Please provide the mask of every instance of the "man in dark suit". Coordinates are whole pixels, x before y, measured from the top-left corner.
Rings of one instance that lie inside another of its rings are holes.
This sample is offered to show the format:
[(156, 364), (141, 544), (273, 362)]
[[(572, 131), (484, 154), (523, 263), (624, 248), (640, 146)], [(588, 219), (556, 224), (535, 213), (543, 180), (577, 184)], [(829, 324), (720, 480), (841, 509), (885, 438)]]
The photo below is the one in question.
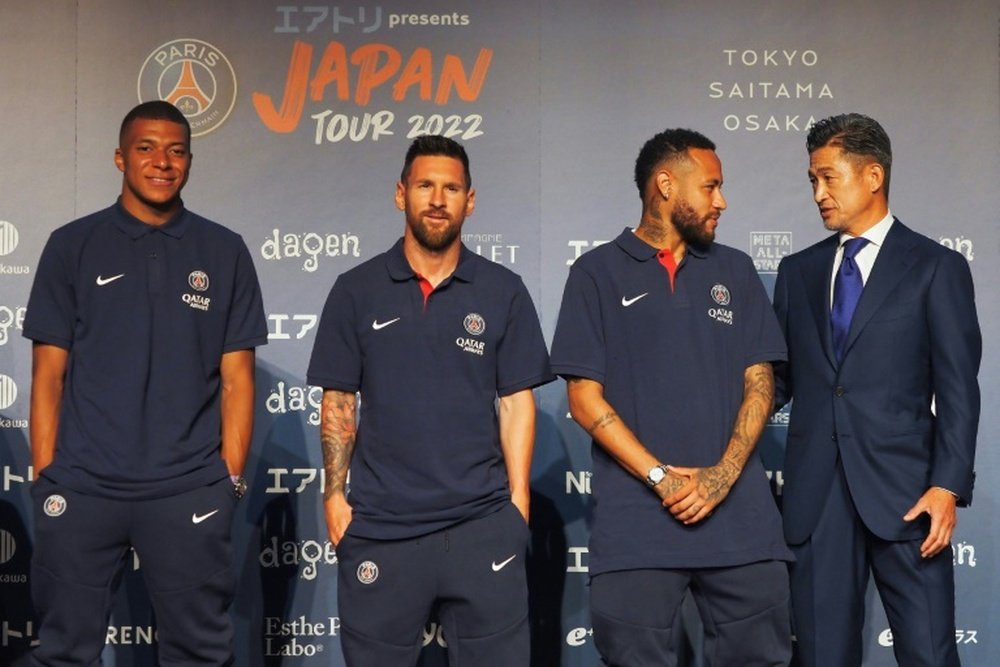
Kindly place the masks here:
[(905, 227), (888, 209), (892, 146), (880, 124), (857, 113), (822, 119), (808, 132), (809, 176), (824, 225), (836, 234), (781, 261), (773, 301), (788, 344), (788, 364), (776, 367), (778, 406), (794, 399), (787, 441), (783, 506), (785, 536), (797, 559), (791, 570), (793, 617), (801, 665), (841, 667), (861, 664), (864, 595), (870, 573), (874, 576), (892, 631), (896, 660), (907, 667), (959, 665), (955, 638), (953, 563), (949, 545), (956, 522), (956, 507), (971, 501), (975, 444), (980, 405), (977, 376), (982, 346), (969, 267), (964, 257)]

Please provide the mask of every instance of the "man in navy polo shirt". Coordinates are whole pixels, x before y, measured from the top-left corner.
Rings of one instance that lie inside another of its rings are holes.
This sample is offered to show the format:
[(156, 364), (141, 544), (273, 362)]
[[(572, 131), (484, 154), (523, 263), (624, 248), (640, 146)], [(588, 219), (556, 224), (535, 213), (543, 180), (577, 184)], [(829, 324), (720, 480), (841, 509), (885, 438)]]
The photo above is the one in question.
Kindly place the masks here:
[(595, 502), (590, 548), (591, 606), (595, 644), (610, 666), (671, 665), (671, 631), (682, 597), (690, 589), (704, 622), (706, 666), (786, 665), (791, 655), (786, 561), (791, 557), (782, 538), (780, 519), (761, 462), (753, 452), (770, 414), (773, 397), (772, 361), (786, 359), (785, 347), (764, 290), (748, 256), (713, 242), (719, 216), (724, 209), (721, 165), (712, 142), (697, 132), (667, 129), (646, 142), (636, 162), (635, 179), (644, 206), (636, 231), (625, 229), (616, 240), (589, 252), (573, 264), (565, 290), (552, 349), (552, 370), (566, 378), (571, 415), (594, 438), (592, 488)]
[[(460, 144), (440, 136), (418, 137), (408, 149), (394, 201), (405, 214), (404, 236), (391, 249), (339, 277), (325, 304), (308, 372), (308, 382), (323, 388), (321, 435), (326, 478), (324, 505), (330, 537), (339, 554), (338, 597), (343, 649), (348, 666), (416, 665), (421, 647), (421, 631), (435, 608), (442, 623), (451, 666), (507, 667), (529, 663), (528, 614), (525, 566), (529, 508), (529, 477), (535, 426), (534, 387), (553, 379), (534, 306), (519, 276), (470, 252), (460, 241), (461, 226), (476, 204), (467, 155)], [(360, 391), (360, 424), (354, 425)]]
[(180, 196), (191, 166), (189, 122), (174, 106), (160, 101), (137, 105), (123, 120), (114, 161), (124, 178), (118, 203), (55, 230), (42, 253), (28, 306), (23, 334), (34, 341), (30, 422), (32, 457), (37, 478), (33, 485), (35, 540), (31, 575), (33, 600), (40, 619), (39, 644), (32, 657), (34, 665), (96, 665), (105, 642), (112, 596), (132, 548), (137, 553), (155, 612), (161, 665), (232, 664), (234, 634), (227, 612), (235, 589), (229, 531), (236, 501), (246, 489), (241, 476), (251, 439), (254, 395), (254, 347), (266, 343), (267, 331), (258, 283), (249, 252), (239, 235), (186, 210)]

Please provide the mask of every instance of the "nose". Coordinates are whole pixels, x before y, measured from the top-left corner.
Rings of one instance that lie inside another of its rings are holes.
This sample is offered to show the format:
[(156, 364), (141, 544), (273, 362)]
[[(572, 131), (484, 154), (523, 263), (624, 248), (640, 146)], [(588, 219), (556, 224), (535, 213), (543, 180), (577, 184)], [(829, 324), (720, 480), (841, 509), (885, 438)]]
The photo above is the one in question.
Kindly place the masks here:
[(430, 202), (432, 206), (441, 207), (445, 205), (444, 189), (436, 187), (432, 189), (431, 199)]
[(720, 190), (719, 190), (713, 203), (714, 206), (721, 211), (727, 209), (727, 202), (724, 196)]
[(821, 183), (817, 182), (813, 184), (814, 201), (818, 204), (823, 201), (826, 197), (825, 187)]
[(152, 161), (154, 165), (160, 168), (167, 168), (169, 165), (168, 155), (166, 149), (160, 149), (153, 152)]

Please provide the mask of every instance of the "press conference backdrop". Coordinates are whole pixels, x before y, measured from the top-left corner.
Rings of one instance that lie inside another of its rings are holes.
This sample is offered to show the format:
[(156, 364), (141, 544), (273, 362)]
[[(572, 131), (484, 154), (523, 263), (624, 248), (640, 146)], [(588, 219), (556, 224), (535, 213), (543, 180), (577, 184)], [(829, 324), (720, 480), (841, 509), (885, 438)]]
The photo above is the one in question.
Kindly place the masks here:
[[(239, 588), (234, 607), (239, 665), (341, 665), (336, 552), (329, 542), (320, 509), (324, 478), (317, 434), (321, 389), (306, 385), (305, 372), (324, 298), (337, 275), (388, 248), (403, 230), (392, 194), (407, 144), (420, 133), (444, 133), (466, 144), (479, 202), (462, 235), (470, 249), (521, 274), (534, 298), (550, 340), (567, 271), (576, 258), (639, 220), (640, 202), (630, 176), (642, 141), (668, 126), (694, 127), (718, 142), (728, 202), (717, 240), (749, 253), (770, 290), (780, 258), (824, 237), (806, 177), (805, 135), (813, 120), (845, 111), (864, 112), (882, 121), (895, 145), (891, 210), (907, 224), (965, 255), (974, 275), (986, 345), (981, 378), (983, 400), (974, 506), (961, 512), (953, 546), (957, 586), (957, 638), (964, 665), (986, 666), (1000, 663), (998, 471), (998, 307), (994, 292), (1000, 272), (1000, 77), (998, 0), (805, 3), (795, 0), (744, 2), (651, 0), (351, 2), (144, 0), (7, 0), (0, 8), (0, 559), (0, 664), (21, 664), (38, 635), (29, 600), (31, 539), (29, 446), (30, 343), (20, 336), (28, 295), (42, 247), (53, 228), (111, 203), (121, 187), (112, 159), (120, 119), (136, 102), (160, 98), (176, 101), (192, 122), (194, 163), (184, 199), (189, 208), (239, 231), (249, 246), (262, 282), (270, 343), (258, 352), (256, 430), (247, 475), (252, 490), (239, 507), (235, 528)], [(532, 543), (529, 562), (535, 665), (597, 665), (587, 605), (590, 452), (586, 434), (568, 418), (563, 382), (538, 390), (540, 409), (533, 476)], [(152, 665), (156, 631), (136, 557), (127, 569), (108, 630), (105, 665)], [(877, 596), (871, 594), (864, 636), (865, 666), (891, 665), (891, 635)], [(759, 448), (780, 504), (787, 412), (775, 415)], [(421, 665), (445, 665), (440, 628), (427, 626)], [(686, 613), (685, 662), (698, 665), (698, 623)]]

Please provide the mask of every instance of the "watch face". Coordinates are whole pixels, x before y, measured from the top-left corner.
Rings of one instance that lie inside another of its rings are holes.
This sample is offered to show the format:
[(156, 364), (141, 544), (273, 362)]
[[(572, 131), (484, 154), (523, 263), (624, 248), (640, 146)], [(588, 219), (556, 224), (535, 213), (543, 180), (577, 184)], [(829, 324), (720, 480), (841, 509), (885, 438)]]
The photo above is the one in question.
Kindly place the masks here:
[(659, 467), (651, 469), (646, 478), (654, 485), (660, 482), (665, 476), (665, 472)]

